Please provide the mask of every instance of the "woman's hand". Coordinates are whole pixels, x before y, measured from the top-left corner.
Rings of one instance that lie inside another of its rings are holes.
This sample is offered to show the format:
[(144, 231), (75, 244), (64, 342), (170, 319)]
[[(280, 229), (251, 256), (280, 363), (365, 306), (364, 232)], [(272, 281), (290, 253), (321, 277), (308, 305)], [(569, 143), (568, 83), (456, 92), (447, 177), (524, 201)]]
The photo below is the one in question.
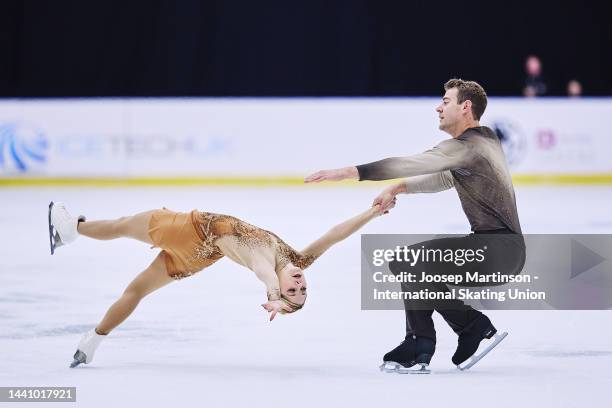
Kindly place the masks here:
[(392, 191), (385, 190), (378, 196), (374, 200), (372, 204), (374, 206), (380, 206), (382, 212), (385, 213), (390, 209), (394, 207), (396, 202), (396, 195), (391, 192)]
[(269, 320), (272, 321), (275, 317), (278, 312), (286, 312), (291, 313), (292, 309), (281, 300), (273, 300), (260, 305), (271, 314)]
[(390, 209), (394, 208), (396, 204), (396, 199), (394, 195), (389, 201), (385, 203), (386, 205), (384, 206), (380, 203), (375, 201), (372, 207), (375, 211), (376, 215), (380, 216), (386, 214), (388, 214)]

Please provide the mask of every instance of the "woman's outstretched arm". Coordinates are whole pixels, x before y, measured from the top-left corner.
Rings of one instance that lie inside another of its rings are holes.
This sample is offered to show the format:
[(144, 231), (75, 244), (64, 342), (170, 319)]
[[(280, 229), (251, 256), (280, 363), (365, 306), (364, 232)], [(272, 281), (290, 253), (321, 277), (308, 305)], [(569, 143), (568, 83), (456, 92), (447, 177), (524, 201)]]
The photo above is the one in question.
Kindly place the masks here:
[[(373, 219), (383, 214), (381, 205), (376, 205), (363, 212), (333, 227), (321, 237), (309, 245), (303, 250), (301, 251), (301, 255), (317, 257), (324, 253), (328, 249), (335, 244), (347, 238)], [(394, 201), (393, 204), (387, 208), (392, 208), (394, 205)]]

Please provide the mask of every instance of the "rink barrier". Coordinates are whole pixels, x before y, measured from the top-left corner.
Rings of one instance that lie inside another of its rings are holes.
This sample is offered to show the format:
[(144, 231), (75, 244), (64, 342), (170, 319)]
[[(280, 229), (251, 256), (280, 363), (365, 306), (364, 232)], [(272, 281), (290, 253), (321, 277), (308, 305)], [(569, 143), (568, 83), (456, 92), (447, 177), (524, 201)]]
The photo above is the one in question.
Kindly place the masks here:
[[(0, 178), (0, 187), (62, 186), (87, 187), (174, 186), (254, 186), (261, 187), (304, 186), (303, 177), (182, 177), (154, 178), (150, 177), (132, 178), (46, 178), (24, 177), (22, 178)], [(512, 177), (515, 185), (612, 185), (612, 174), (517, 174)], [(397, 182), (396, 180), (378, 182), (374, 181), (358, 182), (354, 180), (309, 184), (320, 187), (353, 186), (357, 185), (390, 184)]]
[[(438, 98), (113, 98), (0, 100), (0, 178), (50, 178), (57, 184), (75, 184), (62, 179), (103, 179), (106, 184), (152, 185), (300, 185), (299, 177), (317, 169), (369, 162), (393, 155), (403, 156), (425, 151), (450, 137), (439, 130), (434, 107), (440, 103)], [(516, 182), (531, 184), (611, 184), (607, 175), (612, 174), (612, 162), (609, 158), (612, 140), (606, 120), (612, 110), (612, 99), (557, 99), (491, 98), (482, 123), (498, 133), (510, 171), (519, 176)], [(30, 181), (38, 186), (48, 183)]]

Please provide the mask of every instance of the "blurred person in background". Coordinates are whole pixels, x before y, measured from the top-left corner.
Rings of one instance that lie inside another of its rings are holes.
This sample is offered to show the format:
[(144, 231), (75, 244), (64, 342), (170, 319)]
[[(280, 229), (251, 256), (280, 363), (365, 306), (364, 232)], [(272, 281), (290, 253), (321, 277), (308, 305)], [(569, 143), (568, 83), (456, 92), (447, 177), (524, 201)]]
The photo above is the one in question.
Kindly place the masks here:
[(526, 59), (525, 68), (527, 76), (525, 80), (523, 91), (523, 95), (526, 97), (534, 97), (547, 95), (547, 86), (542, 75), (542, 65), (540, 60), (536, 55), (531, 55)]
[(582, 84), (577, 80), (573, 79), (568, 82), (567, 87), (567, 95), (568, 97), (577, 98), (582, 96), (583, 92)]

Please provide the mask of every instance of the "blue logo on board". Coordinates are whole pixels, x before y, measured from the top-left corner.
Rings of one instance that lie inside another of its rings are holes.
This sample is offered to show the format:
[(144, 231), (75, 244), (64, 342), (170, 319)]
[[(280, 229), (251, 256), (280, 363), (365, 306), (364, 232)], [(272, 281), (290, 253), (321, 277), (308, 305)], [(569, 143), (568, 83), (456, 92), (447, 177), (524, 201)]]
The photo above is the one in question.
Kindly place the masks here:
[(15, 171), (22, 173), (26, 172), (34, 165), (43, 163), (47, 161), (47, 153), (49, 146), (49, 141), (42, 131), (32, 126), (15, 123), (5, 123), (0, 125), (0, 170), (8, 172)]
[(510, 166), (517, 164), (522, 160), (526, 153), (527, 144), (525, 136), (519, 127), (514, 123), (508, 120), (502, 120), (495, 120), (490, 126), (497, 135), (500, 140), (507, 161)]

